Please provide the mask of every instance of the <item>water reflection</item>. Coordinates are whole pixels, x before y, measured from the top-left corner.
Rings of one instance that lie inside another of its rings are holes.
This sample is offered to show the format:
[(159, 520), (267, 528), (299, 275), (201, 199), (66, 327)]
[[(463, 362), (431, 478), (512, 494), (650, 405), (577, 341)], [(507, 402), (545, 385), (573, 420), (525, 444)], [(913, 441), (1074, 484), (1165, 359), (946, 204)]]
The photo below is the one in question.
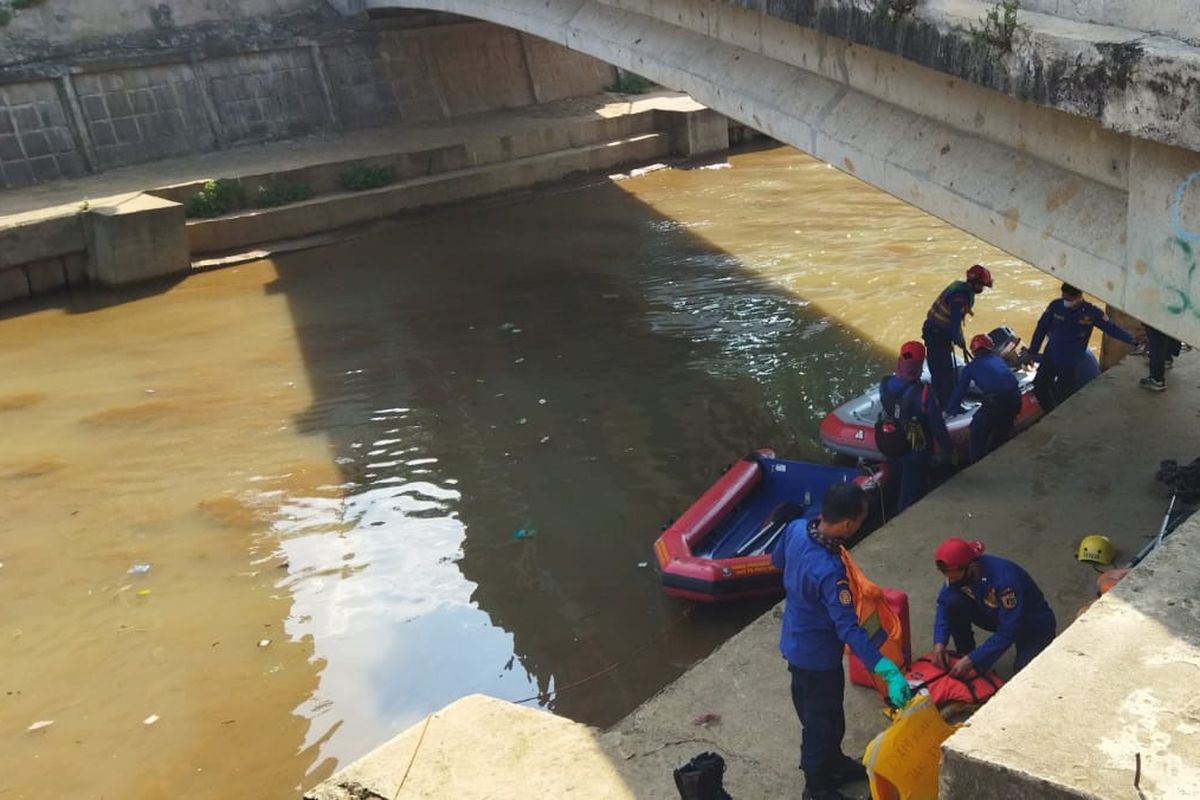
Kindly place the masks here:
[[(3, 322), (9, 349), (0, 355), (0, 419), (7, 448), (0, 480), (15, 495), (0, 526), (0, 600), (28, 636), (9, 659), (23, 698), (4, 707), (19, 734), (58, 690), (93, 716), (62, 739), (9, 737), (0, 775), (15, 776), (29, 762), (72, 770), (113, 795), (287, 796), (454, 698), (479, 690), (604, 726), (624, 715), (765, 607), (695, 608), (662, 597), (649, 564), (649, 547), (664, 520), (679, 513), (733, 458), (766, 444), (793, 458), (825, 459), (815, 439), (820, 416), (888, 370), (895, 344), (916, 332), (931, 297), (966, 264), (984, 259), (1000, 280), (978, 307), (977, 325), (1029, 327), (1050, 287), (1036, 272), (791, 150), (736, 156), (732, 170), (658, 172), (634, 181), (545, 191), (413, 217), (385, 233), (269, 262), (196, 276), (164, 293), (91, 313), (27, 315)], [(127, 705), (132, 686), (189, 706), (177, 728), (162, 723), (147, 737)], [(134, 559), (153, 560), (153, 605), (114, 595)], [(104, 625), (144, 624), (148, 610), (157, 635), (129, 648), (119, 634), (97, 637)], [(113, 761), (104, 742), (133, 730)], [(78, 751), (65, 743), (80, 730), (89, 745)], [(130, 763), (160, 764), (139, 776)], [(105, 598), (102, 611), (82, 591)]]

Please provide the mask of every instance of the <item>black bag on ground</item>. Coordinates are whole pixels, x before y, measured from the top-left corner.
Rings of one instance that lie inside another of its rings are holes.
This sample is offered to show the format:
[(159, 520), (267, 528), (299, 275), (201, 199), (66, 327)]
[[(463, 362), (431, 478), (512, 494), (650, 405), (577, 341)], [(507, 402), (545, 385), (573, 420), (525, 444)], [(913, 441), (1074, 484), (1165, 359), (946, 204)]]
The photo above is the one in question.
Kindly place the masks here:
[(687, 764), (674, 770), (674, 780), (682, 800), (733, 800), (723, 787), (724, 760), (718, 753), (704, 752), (692, 758)]
[(917, 402), (921, 396), (923, 384), (919, 382), (907, 388), (899, 398), (886, 392), (887, 378), (880, 382), (879, 388), (880, 400), (883, 411), (874, 428), (876, 447), (885, 458), (894, 459), (903, 457), (913, 450), (925, 450), (925, 440), (924, 429), (916, 418)]

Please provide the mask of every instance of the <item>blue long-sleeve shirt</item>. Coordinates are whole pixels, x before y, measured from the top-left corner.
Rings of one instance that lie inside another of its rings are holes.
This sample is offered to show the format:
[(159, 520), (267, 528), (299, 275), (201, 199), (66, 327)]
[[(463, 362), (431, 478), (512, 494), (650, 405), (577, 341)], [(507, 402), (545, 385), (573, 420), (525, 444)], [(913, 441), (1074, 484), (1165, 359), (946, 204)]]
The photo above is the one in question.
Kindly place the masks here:
[(844, 565), (838, 552), (834, 553), (813, 539), (808, 532), (818, 524), (816, 520), (799, 519), (789, 524), (772, 555), (772, 563), (783, 572), (786, 601), (780, 639), (780, 651), (789, 664), (799, 669), (832, 670), (840, 667), (845, 643), (868, 669), (873, 669), (881, 657), (879, 650), (859, 623)]
[[(931, 437), (943, 451), (948, 453), (953, 451), (953, 446), (935, 394), (927, 385), (923, 385), (915, 390), (922, 394), (915, 406), (914, 416), (922, 422), (927, 438)], [(905, 393), (917, 382), (903, 379), (893, 374), (884, 380), (884, 384), (889, 394), (898, 399), (900, 408), (904, 405), (903, 400)]]
[(1018, 565), (1006, 559), (984, 554), (977, 559), (981, 567), (979, 579), (961, 584), (943, 586), (938, 596), (934, 630), (934, 644), (948, 644), (950, 637), (950, 627), (945, 605), (958, 593), (975, 604), (977, 614), (994, 628), (994, 633), (969, 655), (974, 666), (981, 672), (987, 671), (1002, 654), (1023, 632), (1037, 630), (1054, 623), (1054, 616), (1041, 591), (1026, 571)]
[(970, 363), (965, 366), (960, 374), (958, 382), (948, 401), (947, 409), (952, 410), (959, 407), (969, 386), (973, 382), (983, 394), (998, 394), (1019, 393), (1019, 382), (1005, 361), (993, 351), (981, 350)]
[(1131, 334), (1105, 317), (1104, 311), (1089, 302), (1081, 301), (1071, 308), (1066, 307), (1062, 299), (1056, 299), (1049, 304), (1037, 323), (1030, 345), (1031, 354), (1038, 355), (1044, 339), (1048, 336), (1043, 360), (1061, 367), (1073, 367), (1083, 358), (1094, 327), (1128, 344), (1134, 344), (1135, 340)]

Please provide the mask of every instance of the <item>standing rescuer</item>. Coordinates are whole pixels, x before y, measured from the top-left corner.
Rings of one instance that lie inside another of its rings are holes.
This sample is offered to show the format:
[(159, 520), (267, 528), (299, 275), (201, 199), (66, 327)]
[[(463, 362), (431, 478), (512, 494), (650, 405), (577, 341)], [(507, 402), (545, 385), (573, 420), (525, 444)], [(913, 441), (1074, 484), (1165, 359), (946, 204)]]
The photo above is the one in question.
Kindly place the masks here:
[[(1026, 571), (1013, 562), (995, 556), (985, 555), (983, 542), (968, 542), (960, 538), (949, 538), (935, 550), (935, 564), (947, 581), (938, 594), (934, 632), (933, 664), (943, 670), (949, 666), (947, 644), (953, 637), (956, 651), (967, 654), (950, 669), (950, 675), (959, 678), (967, 677), (973, 668), (981, 673), (990, 670), (995, 661), (1011, 646), (1016, 646), (1014, 674), (1025, 666), (1054, 639), (1056, 628), (1056, 620), (1041, 591)], [(973, 626), (994, 632), (982, 645), (976, 647)]]
[(953, 347), (957, 345), (966, 350), (963, 327), (966, 316), (971, 315), (976, 295), (993, 286), (993, 281), (990, 271), (984, 266), (976, 264), (966, 271), (966, 281), (954, 281), (941, 292), (928, 311), (922, 332), (933, 388), (941, 408), (946, 407), (955, 382)]
[(974, 359), (963, 370), (949, 402), (947, 414), (951, 416), (964, 413), (961, 403), (970, 384), (974, 383), (982, 395), (981, 404), (972, 418), (970, 428), (970, 461), (974, 463), (1008, 440), (1021, 407), (1021, 397), (1018, 380), (1006, 362), (995, 352), (991, 338), (985, 334), (978, 334), (971, 338), (970, 348)]
[[(1039, 364), (1034, 381), (1034, 393), (1043, 411), (1048, 412), (1071, 396), (1077, 389), (1077, 374), (1080, 364), (1087, 356), (1088, 343), (1095, 327), (1119, 340), (1132, 345), (1136, 341), (1131, 334), (1106, 318), (1103, 310), (1083, 299), (1081, 289), (1064, 282), (1061, 287), (1061, 298), (1051, 302), (1040, 317), (1030, 343), (1030, 353)], [(1048, 337), (1045, 352), (1039, 355), (1043, 341)]]
[(867, 778), (861, 763), (843, 754), (841, 747), (845, 732), (843, 655), (846, 644), (865, 666), (886, 679), (890, 702), (901, 707), (912, 697), (907, 682), (895, 663), (882, 656), (858, 621), (850, 586), (841, 556), (842, 543), (858, 531), (869, 510), (863, 489), (852, 483), (837, 483), (828, 489), (822, 499), (820, 516), (814, 520), (797, 519), (788, 526), (771, 560), (783, 573), (786, 601), (779, 647), (790, 668), (792, 701), (801, 724), (801, 768), (806, 776), (803, 797), (809, 800), (845, 800), (837, 787)]
[(921, 381), (921, 367), (926, 351), (920, 342), (911, 341), (903, 344), (900, 350), (895, 373), (880, 382), (880, 400), (884, 413), (895, 419), (908, 439), (909, 449), (901, 455), (888, 456), (888, 462), (899, 485), (897, 512), (902, 511), (925, 495), (928, 484), (928, 477), (935, 443), (947, 456), (954, 457), (954, 449), (942, 415), (941, 408), (933, 391)]

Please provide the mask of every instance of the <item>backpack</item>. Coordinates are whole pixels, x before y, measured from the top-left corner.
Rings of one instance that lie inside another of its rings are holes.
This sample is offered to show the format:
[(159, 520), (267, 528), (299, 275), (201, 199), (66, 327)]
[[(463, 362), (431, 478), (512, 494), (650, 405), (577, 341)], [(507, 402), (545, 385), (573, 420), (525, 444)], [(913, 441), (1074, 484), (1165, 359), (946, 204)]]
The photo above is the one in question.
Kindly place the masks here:
[[(920, 383), (908, 387), (899, 399), (886, 392), (886, 377), (879, 385), (880, 399), (883, 411), (875, 425), (875, 439), (876, 447), (885, 458), (893, 459), (902, 457), (913, 451), (925, 450), (927, 445), (924, 427), (916, 415), (919, 409), (918, 401), (924, 401), (928, 387)], [(913, 392), (918, 386), (922, 388), (920, 392)]]

